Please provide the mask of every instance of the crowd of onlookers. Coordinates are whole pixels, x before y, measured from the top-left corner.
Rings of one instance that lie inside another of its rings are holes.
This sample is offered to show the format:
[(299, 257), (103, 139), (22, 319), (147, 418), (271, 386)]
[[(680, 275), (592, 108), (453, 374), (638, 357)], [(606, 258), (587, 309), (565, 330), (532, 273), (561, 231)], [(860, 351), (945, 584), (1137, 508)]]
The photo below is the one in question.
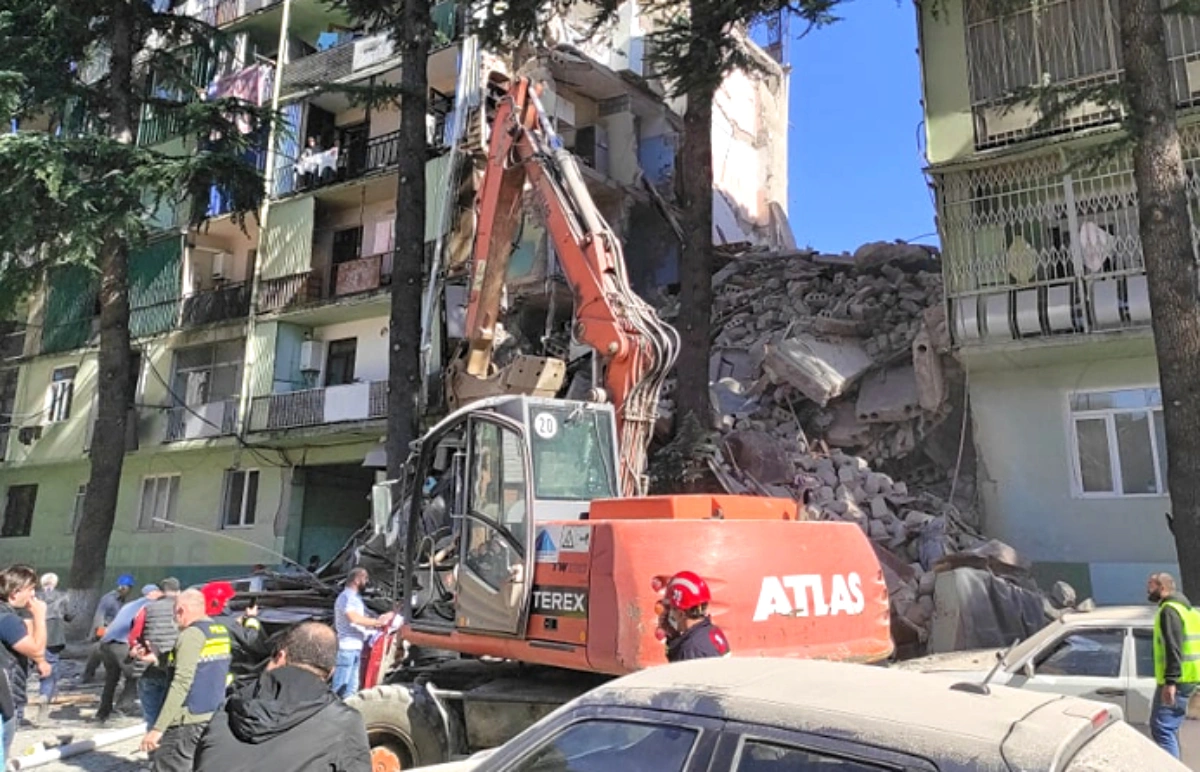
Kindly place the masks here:
[[(103, 667), (103, 687), (95, 720), (102, 724), (117, 714), (143, 718), (148, 729), (139, 747), (149, 754), (151, 768), (156, 771), (321, 770), (367, 772), (371, 767), (369, 744), (361, 716), (340, 699), (357, 691), (364, 643), (392, 622), (392, 615), (375, 616), (362, 604), (361, 593), (370, 579), (363, 569), (353, 569), (335, 608), (335, 629), (320, 622), (302, 622), (268, 639), (254, 602), (235, 614), (227, 608), (235, 588), (223, 580), (184, 590), (178, 580), (169, 576), (134, 593), (135, 579), (128, 573), (119, 577), (116, 588), (101, 597), (91, 624), (92, 647), (80, 681), (92, 682)], [(58, 577), (49, 572), (39, 578), (32, 567), (16, 565), (0, 570), (0, 718), (3, 722), (2, 769), (21, 721), (44, 722), (57, 694), (67, 625), (74, 621), (67, 594), (58, 589)], [(36, 702), (28, 704), (31, 673), (38, 673)]]

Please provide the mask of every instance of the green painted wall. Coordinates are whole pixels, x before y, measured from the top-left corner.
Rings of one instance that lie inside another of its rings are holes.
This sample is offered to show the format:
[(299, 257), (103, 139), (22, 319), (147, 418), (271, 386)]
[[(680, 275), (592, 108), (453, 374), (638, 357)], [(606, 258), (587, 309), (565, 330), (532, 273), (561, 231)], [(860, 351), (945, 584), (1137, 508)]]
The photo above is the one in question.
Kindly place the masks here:
[(970, 106), (965, 29), (962, 0), (938, 0), (937, 3), (919, 3), (920, 53), (923, 78), (928, 162), (934, 165), (967, 157), (974, 152), (974, 129)]
[(129, 257), (130, 321), (130, 335), (135, 338), (163, 333), (174, 327), (178, 316), (181, 286), (183, 236), (172, 235), (149, 244), (133, 252)]
[[(979, 461), (979, 488), (986, 517), (984, 528), (989, 535), (1007, 542), (1031, 560), (1055, 563), (1150, 563), (1175, 561), (1174, 544), (1162, 514), (1170, 507), (1168, 497), (1085, 499), (1072, 497), (1073, 468), (1067, 400), (1070, 392), (1157, 384), (1157, 366), (1147, 343), (1143, 356), (1129, 355), (1129, 347), (1072, 341), (1073, 345), (1046, 351), (1047, 359), (1034, 367), (1020, 357), (999, 353), (969, 363), (970, 396)], [(1091, 349), (1089, 359), (1078, 356), (1078, 349)]]
[[(281, 550), (292, 512), (289, 490), (293, 482), (287, 468), (265, 462), (277, 454), (265, 454), (265, 459), (231, 447), (196, 451), (131, 455), (126, 458), (107, 564), (112, 578), (124, 571), (133, 571), (140, 581), (151, 581), (171, 573), (186, 581), (196, 581), (211, 576), (245, 572), (255, 563), (274, 563), (278, 560), (262, 549)], [(0, 496), (5, 496), (9, 485), (36, 483), (39, 487), (30, 537), (0, 539), (0, 565), (21, 561), (43, 570), (55, 570), (65, 576), (75, 544), (69, 530), (77, 488), (88, 479), (87, 461), (81, 460), (49, 466), (0, 469)], [(146, 532), (137, 530), (142, 481), (145, 476), (180, 474), (176, 523), (212, 533), (219, 532), (249, 543), (243, 544), (191, 531)], [(253, 527), (219, 531), (225, 471), (235, 465), (260, 471), (256, 522)], [(372, 441), (309, 449), (303, 455), (307, 464), (358, 464), (373, 445)], [(358, 507), (335, 503), (340, 513), (357, 512)]]
[(271, 206), (264, 231), (261, 252), (261, 276), (265, 279), (278, 278), (306, 272), (311, 269), (311, 261), (314, 215), (314, 198), (310, 196), (300, 198)]

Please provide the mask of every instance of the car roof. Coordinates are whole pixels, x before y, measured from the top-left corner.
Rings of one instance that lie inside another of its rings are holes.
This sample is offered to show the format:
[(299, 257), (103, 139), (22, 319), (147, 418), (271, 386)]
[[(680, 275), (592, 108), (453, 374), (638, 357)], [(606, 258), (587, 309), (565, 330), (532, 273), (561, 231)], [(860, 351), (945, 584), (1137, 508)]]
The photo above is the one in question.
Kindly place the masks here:
[(1106, 707), (1086, 700), (991, 685), (989, 694), (977, 694), (951, 689), (952, 681), (875, 666), (846, 664), (812, 660), (730, 657), (689, 661), (640, 671), (603, 685), (579, 699), (578, 704), (617, 705), (666, 710), (720, 719), (837, 736), (856, 735), (873, 744), (935, 758), (954, 748), (975, 753), (989, 749), (995, 754), (1015, 725), (1050, 703), (1062, 702), (1064, 711), (1098, 713)]
[(1076, 623), (1097, 624), (1147, 622), (1152, 621), (1157, 611), (1157, 607), (1150, 605), (1133, 605), (1129, 606), (1101, 606), (1089, 611), (1073, 611), (1063, 614), (1062, 621), (1067, 624)]

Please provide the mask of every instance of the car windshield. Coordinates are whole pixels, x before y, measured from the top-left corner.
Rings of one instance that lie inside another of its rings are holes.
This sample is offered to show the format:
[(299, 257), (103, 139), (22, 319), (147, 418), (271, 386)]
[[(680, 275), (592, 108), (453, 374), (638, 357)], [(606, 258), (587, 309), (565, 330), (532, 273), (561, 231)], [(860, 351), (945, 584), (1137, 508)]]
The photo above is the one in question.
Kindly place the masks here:
[(584, 408), (545, 406), (531, 406), (530, 413), (535, 495), (538, 499), (587, 501), (616, 496), (616, 488), (613, 469), (612, 418), (610, 412)]

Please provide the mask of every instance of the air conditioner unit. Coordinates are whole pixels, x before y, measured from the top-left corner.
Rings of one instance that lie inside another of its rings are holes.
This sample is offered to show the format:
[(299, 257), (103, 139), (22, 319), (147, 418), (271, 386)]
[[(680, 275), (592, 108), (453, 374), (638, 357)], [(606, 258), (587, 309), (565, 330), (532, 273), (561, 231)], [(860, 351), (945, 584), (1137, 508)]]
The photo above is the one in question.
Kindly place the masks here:
[(300, 370), (304, 373), (319, 373), (322, 369), (324, 358), (324, 342), (319, 340), (306, 340), (301, 344), (300, 353)]

